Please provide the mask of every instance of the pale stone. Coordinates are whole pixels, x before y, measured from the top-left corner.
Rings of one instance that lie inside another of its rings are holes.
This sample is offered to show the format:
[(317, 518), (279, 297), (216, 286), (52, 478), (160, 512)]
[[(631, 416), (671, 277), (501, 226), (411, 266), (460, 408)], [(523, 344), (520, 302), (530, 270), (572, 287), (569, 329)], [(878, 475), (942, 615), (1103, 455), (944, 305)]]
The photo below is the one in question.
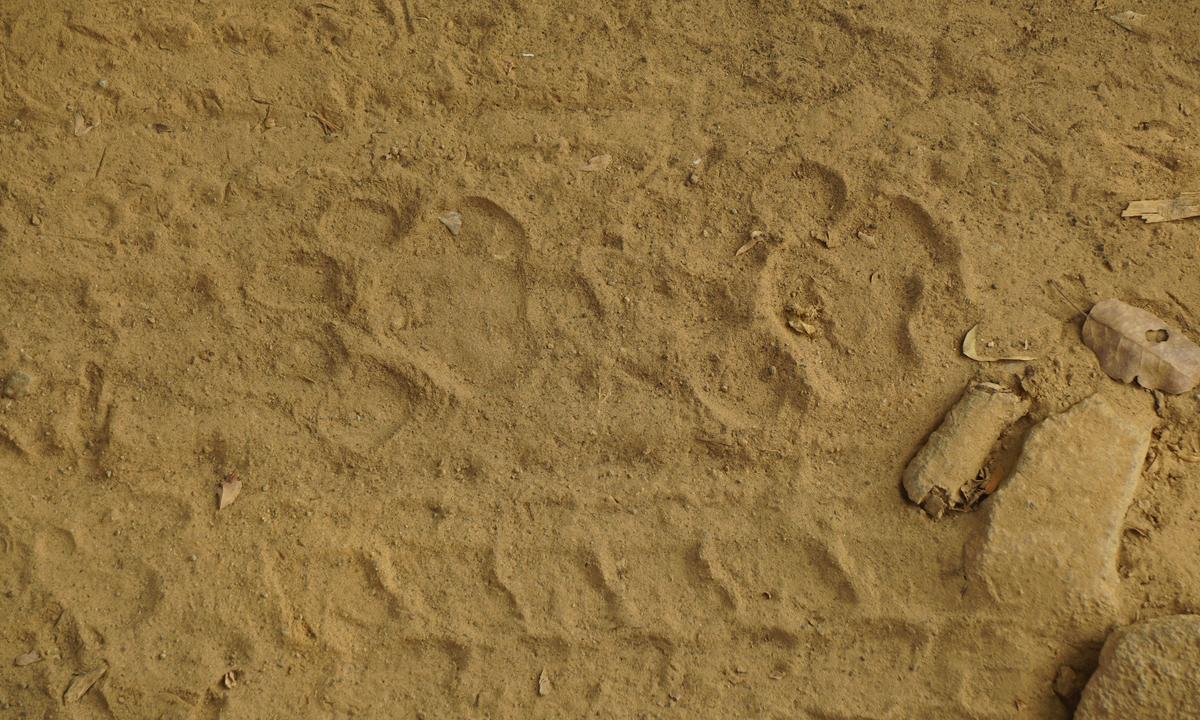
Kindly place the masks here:
[(1107, 640), (1100, 656), (1099, 666), (1085, 687), (1074, 720), (1164, 720), (1168, 718), (1200, 718), (1200, 615), (1178, 615), (1144, 622), (1116, 630)]
[(1003, 431), (1027, 412), (1030, 403), (999, 386), (987, 383), (974, 383), (968, 387), (958, 401), (948, 412), (940, 425), (929, 437), (907, 466), (902, 478), (904, 490), (911, 501), (924, 507), (931, 516), (939, 517), (945, 507), (963, 508), (970, 503), (964, 494), (974, 482)]
[(1117, 559), (1125, 514), (1132, 500), (1149, 445), (1154, 416), (1149, 412), (1118, 411), (1100, 396), (1092, 396), (1060, 414), (1046, 419), (1030, 431), (1013, 474), (991, 500), (986, 531), (975, 547), (971, 567), (974, 584), (1002, 606), (1013, 607), (1059, 638), (1100, 641), (1118, 617), (1118, 586)]

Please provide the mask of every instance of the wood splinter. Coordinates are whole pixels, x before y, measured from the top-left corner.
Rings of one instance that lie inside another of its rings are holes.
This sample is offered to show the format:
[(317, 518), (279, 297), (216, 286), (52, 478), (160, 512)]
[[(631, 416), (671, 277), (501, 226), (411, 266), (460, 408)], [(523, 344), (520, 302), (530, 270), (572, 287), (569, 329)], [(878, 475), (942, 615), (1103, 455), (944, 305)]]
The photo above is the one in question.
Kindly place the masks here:
[(1122, 217), (1140, 217), (1147, 223), (1155, 223), (1183, 219), (1191, 217), (1200, 216), (1200, 192), (1182, 194), (1175, 198), (1155, 200), (1144, 200), (1130, 202), (1126, 209), (1122, 212)]

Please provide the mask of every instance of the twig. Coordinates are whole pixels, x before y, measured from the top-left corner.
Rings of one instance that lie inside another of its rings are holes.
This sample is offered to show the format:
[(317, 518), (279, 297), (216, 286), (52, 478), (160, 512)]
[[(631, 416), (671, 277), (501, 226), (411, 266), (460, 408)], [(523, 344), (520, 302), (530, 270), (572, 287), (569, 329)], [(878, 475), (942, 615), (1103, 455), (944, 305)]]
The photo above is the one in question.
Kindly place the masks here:
[(701, 436), (696, 436), (696, 440), (711, 446), (720, 447), (729, 450), (736, 450), (737, 446), (735, 444), (712, 438)]
[(1018, 113), (1017, 117), (1026, 123), (1031, 129), (1040, 134), (1042, 134), (1045, 132), (1043, 128), (1034, 123), (1028, 116), (1023, 113)]
[(339, 127), (324, 117), (318, 112), (309, 110), (307, 116), (316, 120), (321, 126), (324, 132), (328, 135), (341, 131)]
[(1068, 297), (1063, 289), (1055, 279), (1051, 279), (1047, 282), (1051, 284), (1065, 301), (1080, 314), (1087, 315), (1087, 311), (1083, 309)]
[(94, 179), (98, 178), (106, 158), (107, 152), (110, 146), (106, 145), (104, 148), (100, 159), (94, 174)]

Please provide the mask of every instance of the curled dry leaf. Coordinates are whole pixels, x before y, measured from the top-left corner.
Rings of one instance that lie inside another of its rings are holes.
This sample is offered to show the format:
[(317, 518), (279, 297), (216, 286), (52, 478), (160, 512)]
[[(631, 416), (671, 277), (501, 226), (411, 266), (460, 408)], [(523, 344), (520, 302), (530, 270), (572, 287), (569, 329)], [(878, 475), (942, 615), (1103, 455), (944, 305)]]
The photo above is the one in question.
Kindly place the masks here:
[(1125, 11), (1108, 16), (1109, 19), (1127, 31), (1137, 33), (1141, 28), (1144, 22), (1146, 16), (1144, 14), (1135, 12), (1130, 10)]
[(980, 346), (977, 336), (978, 325), (974, 325), (965, 335), (962, 345), (962, 351), (965, 356), (971, 359), (982, 362), (1013, 361), (1029, 361), (1037, 359), (1036, 355), (1023, 352), (1007, 352), (1002, 350)]
[(445, 226), (452, 236), (456, 237), (460, 234), (463, 223), (461, 214), (457, 211), (451, 210), (439, 216), (439, 221)]
[(1185, 393), (1200, 383), (1200, 347), (1177, 330), (1169, 326), (1153, 314), (1115, 299), (1108, 299), (1095, 304), (1089, 313), (1082, 330), (1083, 342), (1096, 354), (1102, 369), (1111, 377), (1126, 383), (1135, 381), (1143, 387), (1173, 394)]
[(239, 495), (242, 488), (242, 482), (235, 474), (230, 473), (223, 482), (220, 488), (219, 494), (218, 509), (223, 510), (233, 503)]
[(100, 679), (107, 671), (107, 665), (102, 665), (94, 669), (85, 673), (75, 675), (65, 691), (63, 697), (64, 704), (70, 704), (76, 702), (86, 694)]
[(537, 694), (544, 697), (550, 693), (551, 689), (551, 685), (549, 677), (545, 669), (544, 669), (539, 672), (537, 683)]
[(43, 659), (40, 653), (36, 649), (16, 657), (13, 664), (17, 667), (24, 667), (38, 662)]
[(586, 172), (594, 172), (601, 171), (608, 168), (612, 162), (612, 156), (608, 154), (602, 154), (591, 158), (585, 163), (580, 166), (580, 170)]
[(81, 113), (77, 112), (74, 115), (73, 130), (74, 135), (78, 137), (85, 135), (93, 129), (95, 128), (98, 123), (90, 123)]
[(802, 334), (811, 337), (816, 334), (817, 330), (816, 326), (799, 318), (787, 319), (787, 326), (792, 330), (798, 334)]
[(740, 256), (752, 249), (759, 244), (765, 242), (768, 236), (765, 232), (757, 230), (752, 230), (748, 240), (736, 250), (735, 257)]

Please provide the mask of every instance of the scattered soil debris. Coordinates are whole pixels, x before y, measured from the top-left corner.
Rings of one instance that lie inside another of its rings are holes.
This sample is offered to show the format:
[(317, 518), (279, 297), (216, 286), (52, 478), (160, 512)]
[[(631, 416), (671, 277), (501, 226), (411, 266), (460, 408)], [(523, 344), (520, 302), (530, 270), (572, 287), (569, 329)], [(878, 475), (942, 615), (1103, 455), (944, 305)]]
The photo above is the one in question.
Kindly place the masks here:
[(787, 327), (798, 334), (810, 337), (815, 336), (819, 331), (818, 323), (821, 313), (820, 308), (814, 306), (802, 307), (794, 303), (788, 303), (784, 310), (784, 316)]

